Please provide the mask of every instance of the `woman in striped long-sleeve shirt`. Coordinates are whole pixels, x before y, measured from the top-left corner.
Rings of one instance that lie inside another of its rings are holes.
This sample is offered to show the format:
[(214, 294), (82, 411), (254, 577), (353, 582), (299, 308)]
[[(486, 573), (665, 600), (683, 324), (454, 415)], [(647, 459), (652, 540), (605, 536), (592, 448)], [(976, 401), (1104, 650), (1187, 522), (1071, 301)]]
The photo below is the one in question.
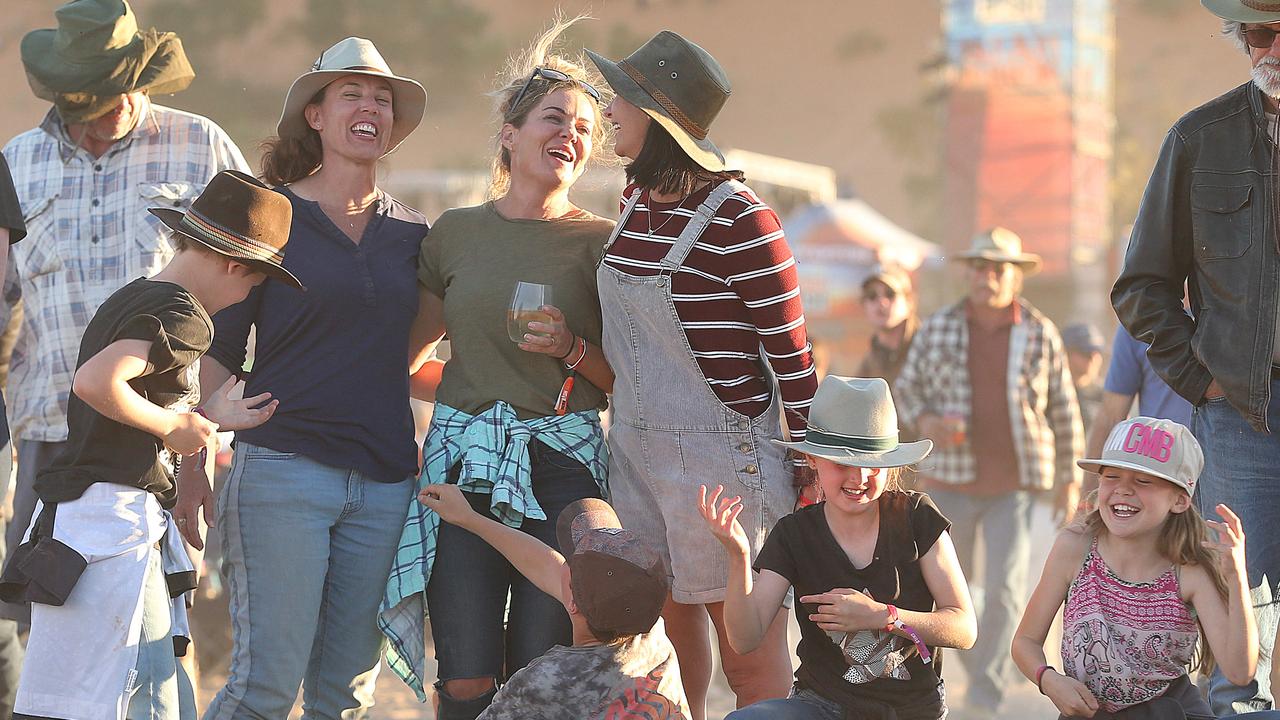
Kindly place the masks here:
[(610, 483), (613, 503), (626, 526), (651, 540), (666, 555), (673, 578), (672, 598), (664, 611), (667, 630), (677, 650), (685, 689), (695, 718), (703, 718), (711, 670), (708, 617), (717, 627), (725, 674), (741, 705), (786, 695), (791, 681), (783, 612), (779, 614), (760, 649), (740, 657), (725, 641), (721, 611), (727, 582), (726, 555), (698, 518), (698, 486), (723, 484), (744, 499), (741, 520), (752, 542), (753, 557), (776, 520), (793, 510), (795, 468), (773, 441), (783, 437), (782, 414), (792, 440), (804, 437), (808, 408), (816, 387), (794, 262), (775, 213), (741, 182), (742, 174), (727, 170), (722, 154), (706, 137), (706, 129), (729, 95), (729, 83), (719, 65), (706, 51), (671, 32), (661, 32), (626, 59), (616, 63), (589, 53), (617, 95), (604, 114), (616, 125), (616, 154), (630, 160), (623, 214), (598, 271), (606, 356), (615, 373), (612, 407)]

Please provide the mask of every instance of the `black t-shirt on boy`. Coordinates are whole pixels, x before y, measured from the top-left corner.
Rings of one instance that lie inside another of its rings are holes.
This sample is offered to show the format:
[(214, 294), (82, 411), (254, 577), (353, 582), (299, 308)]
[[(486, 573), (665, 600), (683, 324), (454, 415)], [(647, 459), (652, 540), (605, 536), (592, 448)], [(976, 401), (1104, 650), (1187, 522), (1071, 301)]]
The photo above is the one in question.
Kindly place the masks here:
[[(795, 612), (801, 631), (798, 653), (801, 663), (795, 674), (799, 683), (844, 706), (856, 706), (859, 700), (871, 700), (899, 708), (915, 699), (933, 695), (939, 682), (937, 660), (927, 665), (912, 651), (900, 668), (910, 675), (909, 679), (879, 678), (855, 682), (845, 679), (851, 667), (841, 649), (831, 637), (808, 618), (816, 608), (799, 602), (799, 597), (824, 593), (836, 588), (851, 588), (867, 592), (877, 601), (895, 605), (900, 609), (924, 612), (935, 610), (934, 600), (924, 579), (918, 562), (951, 525), (926, 494), (889, 490), (880, 497), (880, 521), (876, 548), (870, 565), (857, 569), (832, 534), (821, 503), (799, 510), (781, 519), (769, 535), (754, 565), (756, 571), (770, 570), (786, 578), (795, 589)], [(910, 641), (897, 641), (900, 650), (910, 650)]]
[[(170, 409), (185, 409), (199, 396), (195, 362), (208, 350), (213, 334), (212, 320), (194, 296), (177, 284), (139, 278), (117, 291), (101, 306), (85, 329), (76, 368), (114, 342), (132, 339), (150, 342), (147, 373), (129, 382), (133, 389), (153, 404)], [(100, 481), (130, 486), (154, 493), (164, 508), (171, 508), (176, 500), (172, 460), (160, 437), (102, 416), (72, 392), (68, 405), (68, 444), (51, 465), (37, 476), (34, 489), (45, 503), (70, 501), (79, 498), (89, 486)]]

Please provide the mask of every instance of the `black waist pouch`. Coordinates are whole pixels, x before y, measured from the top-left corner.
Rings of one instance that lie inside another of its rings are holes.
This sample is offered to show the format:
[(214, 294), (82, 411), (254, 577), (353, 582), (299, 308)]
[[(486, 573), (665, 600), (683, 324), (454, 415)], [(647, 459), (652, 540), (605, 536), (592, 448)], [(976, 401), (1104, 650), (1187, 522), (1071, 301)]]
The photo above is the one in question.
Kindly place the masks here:
[(85, 558), (69, 546), (53, 538), (53, 532), (57, 503), (44, 505), (27, 541), (18, 546), (12, 553), (0, 577), (0, 600), (12, 603), (28, 602), (56, 606), (64, 604), (87, 566)]

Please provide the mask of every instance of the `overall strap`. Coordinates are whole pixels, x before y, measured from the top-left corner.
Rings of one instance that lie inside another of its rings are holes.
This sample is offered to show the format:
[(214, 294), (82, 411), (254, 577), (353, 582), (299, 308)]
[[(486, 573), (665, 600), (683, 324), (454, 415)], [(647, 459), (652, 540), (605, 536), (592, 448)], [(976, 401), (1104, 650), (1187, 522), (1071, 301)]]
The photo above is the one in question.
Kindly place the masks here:
[(603, 263), (603, 259), (623, 230), (639, 199), (642, 193), (642, 188), (636, 187), (627, 201), (616, 224), (614, 229), (605, 244), (601, 252), (600, 261), (597, 265)]
[(720, 207), (730, 196), (747, 189), (744, 184), (736, 180), (726, 180), (714, 189), (707, 198), (697, 209), (661, 263), (660, 274), (671, 275), (682, 265), (697, 240), (712, 221)]

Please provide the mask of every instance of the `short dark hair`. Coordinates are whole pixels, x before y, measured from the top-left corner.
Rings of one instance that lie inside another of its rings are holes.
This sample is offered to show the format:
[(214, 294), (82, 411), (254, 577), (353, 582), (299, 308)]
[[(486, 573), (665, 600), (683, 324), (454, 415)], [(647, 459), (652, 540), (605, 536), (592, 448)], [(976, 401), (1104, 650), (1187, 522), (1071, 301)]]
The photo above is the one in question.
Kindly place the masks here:
[(622, 643), (627, 641), (634, 637), (634, 634), (623, 634), (610, 631), (604, 631), (594, 628), (588, 620), (587, 625), (588, 629), (595, 638), (604, 645), (613, 645)]
[(656, 122), (651, 121), (642, 148), (635, 159), (626, 166), (627, 182), (665, 194), (689, 195), (697, 186), (700, 180), (744, 180), (744, 174), (739, 171), (709, 171), (697, 164), (662, 126)]

